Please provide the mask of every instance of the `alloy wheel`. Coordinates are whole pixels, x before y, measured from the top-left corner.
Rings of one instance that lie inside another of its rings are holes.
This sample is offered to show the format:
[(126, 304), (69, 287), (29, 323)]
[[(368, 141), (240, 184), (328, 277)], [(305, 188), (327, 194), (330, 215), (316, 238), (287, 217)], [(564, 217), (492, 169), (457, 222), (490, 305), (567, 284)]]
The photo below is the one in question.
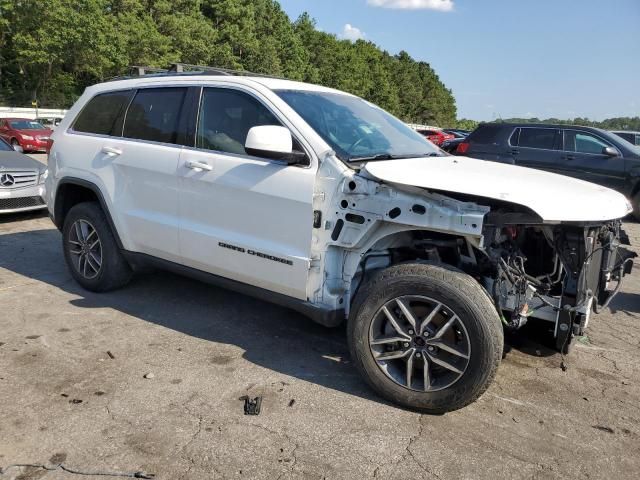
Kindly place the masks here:
[(103, 256), (102, 255), (102, 245), (98, 234), (94, 226), (90, 222), (80, 219), (73, 223), (69, 232), (68, 244), (69, 252), (73, 260), (72, 264), (78, 273), (87, 279), (92, 279), (97, 277), (102, 267)]
[(377, 365), (389, 378), (402, 387), (421, 392), (431, 392), (444, 389), (452, 385), (461, 378), (468, 366), (471, 353), (471, 346), (465, 325), (455, 313), (443, 303), (424, 296), (401, 296), (388, 301), (379, 309), (370, 325), (369, 336), (370, 350)]

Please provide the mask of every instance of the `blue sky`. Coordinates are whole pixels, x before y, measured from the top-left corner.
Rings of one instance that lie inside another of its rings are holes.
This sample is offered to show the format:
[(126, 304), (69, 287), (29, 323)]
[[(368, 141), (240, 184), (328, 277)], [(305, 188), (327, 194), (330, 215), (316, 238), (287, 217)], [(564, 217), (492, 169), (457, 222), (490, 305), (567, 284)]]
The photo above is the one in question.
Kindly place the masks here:
[(348, 38), (364, 37), (393, 54), (406, 49), (414, 58), (429, 62), (456, 98), (459, 117), (486, 120), (511, 117), (572, 118), (579, 116), (599, 120), (613, 116), (640, 116), (640, 0), (278, 0), (293, 20), (306, 10), (315, 18), (320, 29)]

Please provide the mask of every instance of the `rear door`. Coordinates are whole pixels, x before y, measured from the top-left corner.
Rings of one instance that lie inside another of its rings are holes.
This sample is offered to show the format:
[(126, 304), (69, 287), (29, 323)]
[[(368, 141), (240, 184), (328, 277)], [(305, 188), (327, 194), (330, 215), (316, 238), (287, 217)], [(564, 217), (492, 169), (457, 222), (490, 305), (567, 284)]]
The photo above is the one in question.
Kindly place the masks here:
[(560, 150), (561, 138), (561, 131), (556, 128), (532, 127), (518, 127), (511, 135), (509, 139), (510, 150), (516, 164), (520, 166), (550, 171), (557, 172), (561, 154)]
[[(250, 128), (261, 125), (288, 125), (263, 99), (252, 92), (238, 87), (207, 87), (202, 90), (194, 147), (183, 150), (178, 171), (180, 179), (180, 214), (182, 221), (180, 236), (181, 252), (186, 265), (214, 274), (304, 300), (307, 300), (306, 283), (309, 269), (313, 222), (312, 202), (317, 160), (310, 161), (309, 165), (288, 165), (268, 159), (249, 155), (243, 147)], [(294, 135), (294, 149), (302, 148)]]
[[(563, 129), (563, 149), (558, 167), (558, 172), (567, 175), (579, 178), (618, 190), (623, 191), (625, 187), (625, 161), (619, 149), (609, 141), (592, 132), (569, 129)], [(618, 152), (619, 156), (610, 156), (602, 153), (605, 147), (614, 147)]]
[(84, 158), (92, 158), (92, 172), (99, 180), (109, 203), (110, 212), (127, 249), (179, 262), (178, 180), (176, 176), (181, 147), (180, 142), (182, 127), (181, 117), (184, 100), (188, 89), (183, 87), (153, 87), (128, 91), (110, 92), (96, 96), (84, 108), (72, 127), (74, 151)]

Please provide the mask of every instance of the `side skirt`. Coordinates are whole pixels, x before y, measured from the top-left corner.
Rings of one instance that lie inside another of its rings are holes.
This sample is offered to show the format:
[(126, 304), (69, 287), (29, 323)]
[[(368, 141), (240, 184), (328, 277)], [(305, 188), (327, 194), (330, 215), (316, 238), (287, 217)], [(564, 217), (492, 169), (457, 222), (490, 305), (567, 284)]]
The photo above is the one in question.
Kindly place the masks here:
[(308, 302), (223, 277), (148, 255), (135, 252), (121, 251), (132, 267), (150, 267), (165, 270), (223, 288), (234, 291), (291, 309), (306, 316), (315, 322), (327, 327), (336, 327), (341, 324), (344, 318), (344, 310), (328, 310)]

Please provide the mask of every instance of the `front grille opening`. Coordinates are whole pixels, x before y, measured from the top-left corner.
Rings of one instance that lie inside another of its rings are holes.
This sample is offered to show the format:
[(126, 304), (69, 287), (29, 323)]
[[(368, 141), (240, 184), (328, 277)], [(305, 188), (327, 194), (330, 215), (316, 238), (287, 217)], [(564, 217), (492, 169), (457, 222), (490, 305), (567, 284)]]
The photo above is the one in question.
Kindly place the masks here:
[(5, 210), (14, 210), (33, 207), (44, 206), (45, 204), (44, 200), (38, 196), (33, 196), (29, 197), (24, 197), (10, 198), (0, 199), (0, 211)]

